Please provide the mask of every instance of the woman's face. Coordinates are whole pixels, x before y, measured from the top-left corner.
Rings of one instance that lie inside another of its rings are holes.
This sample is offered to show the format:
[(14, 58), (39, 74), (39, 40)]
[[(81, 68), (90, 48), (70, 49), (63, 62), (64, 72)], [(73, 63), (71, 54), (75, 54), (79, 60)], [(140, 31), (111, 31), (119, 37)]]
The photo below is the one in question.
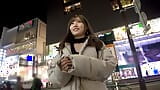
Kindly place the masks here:
[(80, 37), (84, 37), (85, 35), (85, 30), (86, 32), (85, 27), (85, 25), (84, 24), (79, 17), (76, 17), (73, 22), (72, 22), (70, 26), (70, 30), (74, 37), (76, 38), (77, 36), (77, 38)]

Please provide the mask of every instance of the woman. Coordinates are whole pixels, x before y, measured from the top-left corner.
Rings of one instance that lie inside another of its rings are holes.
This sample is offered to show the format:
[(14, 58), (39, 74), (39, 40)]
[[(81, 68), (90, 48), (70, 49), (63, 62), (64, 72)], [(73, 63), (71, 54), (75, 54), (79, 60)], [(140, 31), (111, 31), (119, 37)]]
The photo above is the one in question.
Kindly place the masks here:
[(104, 44), (96, 37), (95, 37), (89, 24), (87, 20), (84, 16), (80, 15), (76, 15), (70, 19), (68, 23), (67, 33), (66, 36), (63, 41), (60, 42), (59, 49), (59, 53), (53, 61), (49, 69), (48, 68), (48, 73), (49, 79), (52, 83), (54, 87), (59, 87), (63, 90), (106, 90), (105, 84), (102, 82), (111, 74), (117, 63), (116, 59), (113, 57), (110, 50), (106, 48)]

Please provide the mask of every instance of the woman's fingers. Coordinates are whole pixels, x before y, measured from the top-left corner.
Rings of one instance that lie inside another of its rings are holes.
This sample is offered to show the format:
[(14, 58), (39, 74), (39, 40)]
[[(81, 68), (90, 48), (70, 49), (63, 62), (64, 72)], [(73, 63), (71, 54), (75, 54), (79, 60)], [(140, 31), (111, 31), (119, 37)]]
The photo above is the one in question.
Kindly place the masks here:
[(61, 62), (61, 66), (63, 66), (68, 63), (72, 63), (71, 60), (62, 60)]
[(60, 66), (61, 68), (61, 70), (66, 71), (67, 71), (72, 68), (72, 62), (69, 58), (65, 57), (61, 60)]
[(67, 71), (70, 69), (71, 69), (72, 65), (72, 63), (69, 63), (65, 64), (63, 67), (62, 65), (62, 70)]

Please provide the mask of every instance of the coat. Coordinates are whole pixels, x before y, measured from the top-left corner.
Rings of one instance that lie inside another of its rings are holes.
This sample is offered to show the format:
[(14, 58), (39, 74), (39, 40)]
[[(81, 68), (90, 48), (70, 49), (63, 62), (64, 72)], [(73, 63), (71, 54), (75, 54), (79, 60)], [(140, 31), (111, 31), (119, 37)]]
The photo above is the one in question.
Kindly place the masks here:
[(41, 88), (43, 85), (40, 79), (36, 77), (33, 79), (33, 80), (31, 88), (31, 90), (41, 90)]
[(24, 90), (22, 82), (18, 81), (17, 80), (16, 86), (15, 84), (14, 90)]
[[(68, 43), (65, 44), (65, 46), (62, 51), (63, 53), (57, 55), (53, 60), (51, 66), (49, 66), (48, 73), (49, 81), (52, 83), (54, 88), (61, 88), (61, 90), (107, 90), (106, 86), (104, 82), (111, 74), (115, 68), (116, 64), (117, 66), (117, 61), (113, 56), (111, 53), (110, 49), (106, 48), (105, 45), (98, 51), (98, 55), (95, 47), (87, 46), (88, 39), (87, 39), (81, 49), (79, 53), (80, 54), (71, 54), (70, 44)], [(74, 68), (69, 70), (68, 72), (61, 71), (58, 65), (58, 63), (63, 56), (68, 56), (72, 61), (73, 66)]]

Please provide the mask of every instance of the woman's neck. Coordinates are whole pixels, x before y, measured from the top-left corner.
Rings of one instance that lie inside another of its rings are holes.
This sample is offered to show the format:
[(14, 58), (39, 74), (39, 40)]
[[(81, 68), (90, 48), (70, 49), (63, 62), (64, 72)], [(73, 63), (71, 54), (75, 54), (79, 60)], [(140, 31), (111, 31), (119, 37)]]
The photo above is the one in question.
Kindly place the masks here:
[(86, 41), (87, 37), (83, 36), (83, 37), (74, 38), (69, 42), (72, 43), (84, 43)]
[(86, 36), (84, 35), (80, 36), (76, 36), (73, 38), (77, 39), (84, 38)]

